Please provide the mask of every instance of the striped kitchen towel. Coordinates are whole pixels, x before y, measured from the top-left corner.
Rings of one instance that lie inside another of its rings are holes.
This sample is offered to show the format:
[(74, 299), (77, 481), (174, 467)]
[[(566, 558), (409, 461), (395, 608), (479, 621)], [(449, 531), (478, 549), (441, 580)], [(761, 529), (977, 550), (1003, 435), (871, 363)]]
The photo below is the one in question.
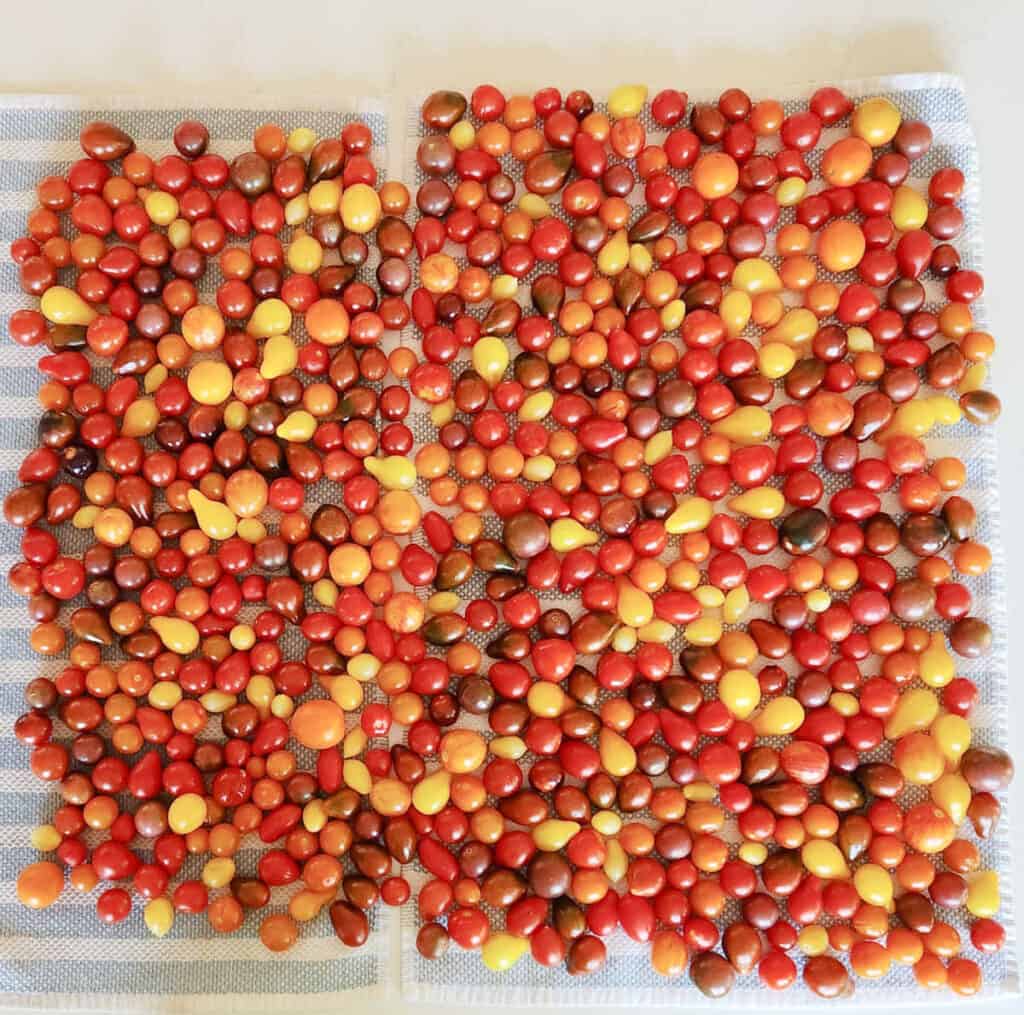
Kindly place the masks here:
[[(20, 869), (39, 857), (28, 841), (33, 827), (48, 820), (60, 802), (56, 789), (38, 782), (27, 769), (27, 749), (12, 736), (13, 722), (25, 709), (22, 692), (32, 675), (59, 673), (61, 661), (43, 661), (31, 651), (25, 604), (0, 576), (0, 1005), (68, 1010), (136, 1010), (176, 1012), (276, 1012), (301, 1003), (303, 1010), (336, 1010), (355, 994), (382, 994), (388, 983), (392, 924), (384, 907), (377, 907), (370, 939), (362, 949), (348, 950), (337, 939), (326, 916), (304, 927), (298, 944), (284, 955), (272, 955), (257, 939), (262, 912), (249, 913), (241, 931), (228, 936), (213, 933), (204, 915), (179, 916), (169, 936), (159, 941), (146, 930), (139, 905), (124, 923), (108, 929), (95, 915), (96, 892), (84, 897), (68, 889), (57, 905), (43, 913), (27, 910), (16, 901), (15, 880)], [(154, 156), (175, 152), (170, 136), (183, 118), (201, 119), (211, 131), (210, 150), (229, 158), (252, 148), (253, 131), (269, 121), (286, 128), (309, 127), (320, 136), (338, 135), (345, 124), (360, 118), (372, 130), (374, 162), (383, 174), (386, 167), (388, 123), (384, 105), (371, 102), (286, 110), (256, 101), (239, 108), (154, 108), (131, 101), (91, 103), (65, 97), (17, 96), (0, 101), (0, 496), (17, 485), (16, 472), (24, 455), (36, 442), (39, 349), (21, 349), (7, 338), (7, 322), (14, 311), (34, 303), (20, 291), (17, 267), (8, 254), (11, 241), (25, 234), (26, 215), (36, 206), (35, 185), (44, 175), (64, 173), (82, 154), (77, 137), (82, 126), (94, 118), (115, 122), (135, 138), (140, 149)], [(0, 575), (19, 558), (20, 532), (0, 523)], [(260, 850), (255, 843), (237, 856), (241, 874), (253, 874)], [(272, 907), (283, 910), (292, 889), (275, 889)], [(197, 877), (200, 865), (191, 859), (184, 876)]]

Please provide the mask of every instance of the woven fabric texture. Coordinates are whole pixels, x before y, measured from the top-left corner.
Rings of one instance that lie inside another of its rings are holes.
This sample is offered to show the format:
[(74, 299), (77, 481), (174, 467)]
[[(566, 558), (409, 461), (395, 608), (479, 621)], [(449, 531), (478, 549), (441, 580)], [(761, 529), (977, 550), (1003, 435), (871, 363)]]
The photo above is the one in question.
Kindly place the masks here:
[[(31, 651), (24, 603), (0, 580), (0, 1006), (55, 1007), (65, 1010), (115, 1009), (183, 1012), (280, 1011), (306, 997), (314, 1008), (336, 1008), (355, 993), (385, 991), (391, 943), (389, 911), (378, 907), (370, 940), (362, 949), (348, 950), (336, 939), (326, 915), (305, 928), (296, 947), (279, 957), (267, 951), (257, 938), (261, 913), (249, 913), (242, 929), (234, 935), (216, 935), (203, 916), (179, 917), (169, 936), (159, 941), (146, 930), (139, 905), (124, 923), (109, 929), (96, 920), (94, 895), (80, 896), (70, 889), (46, 914), (29, 911), (16, 902), (15, 881), (20, 868), (39, 857), (29, 844), (31, 828), (48, 820), (59, 803), (59, 795), (29, 774), (25, 747), (12, 737), (13, 722), (24, 709), (22, 690), (30, 676), (60, 672), (60, 660), (43, 661)], [(24, 233), (26, 215), (35, 205), (35, 183), (44, 175), (63, 172), (82, 154), (77, 140), (82, 125), (97, 118), (116, 122), (136, 138), (139, 148), (157, 156), (172, 152), (171, 133), (183, 118), (201, 119), (211, 131), (211, 149), (229, 158), (251, 149), (253, 131), (262, 123), (275, 122), (286, 128), (309, 127), (321, 136), (338, 135), (346, 123), (361, 118), (372, 130), (374, 163), (385, 171), (388, 120), (381, 104), (369, 103), (286, 110), (256, 103), (246, 108), (139, 108), (131, 102), (85, 106), (72, 100), (20, 97), (0, 102), (0, 313), (4, 338), (0, 345), (0, 486), (3, 496), (17, 484), (16, 471), (26, 451), (35, 446), (39, 376), (35, 364), (40, 351), (20, 348), (6, 338), (8, 317), (29, 302), (19, 288), (17, 268), (8, 255), (10, 242)], [(19, 557), (19, 532), (4, 524), (0, 529), (0, 570), (3, 574)], [(240, 874), (253, 875), (262, 844), (250, 836), (237, 858)], [(275, 889), (271, 906), (282, 911), (293, 889)], [(190, 857), (183, 876), (197, 877), (201, 864)], [(300, 637), (293, 631), (292, 657), (301, 657)]]
[[(711, 1002), (686, 980), (665, 980), (652, 970), (647, 947), (633, 942), (620, 931), (608, 940), (608, 963), (598, 974), (573, 978), (561, 967), (545, 969), (526, 958), (498, 979), (475, 956), (452, 946), (441, 960), (426, 961), (414, 947), (419, 918), (408, 910), (402, 914), (402, 993), (404, 998), (437, 1003), (584, 1006), (596, 1005), (755, 1007), (793, 1008), (818, 1001), (801, 983), (778, 995), (763, 988), (755, 975), (739, 978), (728, 998)], [(977, 662), (958, 661), (958, 672), (971, 677), (980, 689), (980, 706), (972, 717), (975, 743), (1006, 746), (1008, 714), (1005, 596), (1005, 563), (1001, 547), (995, 433), (964, 423), (940, 431), (928, 442), (931, 459), (953, 454), (966, 462), (968, 477), (963, 494), (979, 511), (978, 538), (993, 549), (994, 566), (983, 579), (971, 582), (976, 614), (987, 619), (995, 632), (992, 653)], [(931, 174), (945, 165), (962, 169), (967, 182), (961, 203), (967, 224), (958, 244), (965, 266), (983, 269), (979, 216), (978, 161), (962, 81), (947, 75), (910, 75), (836, 83), (854, 100), (876, 95), (887, 95), (901, 110), (905, 119), (922, 119), (931, 126), (935, 139), (930, 153), (912, 165), (910, 185), (924, 192)], [(1007, 928), (1007, 947), (997, 956), (982, 956), (967, 947), (984, 971), (986, 995), (1016, 994), (1020, 989), (1013, 920), (1009, 815), (1004, 812), (998, 835), (980, 845), (984, 865), (1000, 872), (1003, 902), (1000, 919)], [(896, 966), (882, 981), (857, 980), (854, 997), (829, 1004), (893, 1006), (917, 1003), (943, 1003), (947, 998), (919, 989), (909, 968)], [(407, 107), (403, 154), (404, 178), (411, 182), (424, 178), (416, 163), (416, 147), (426, 132), (415, 96)], [(789, 113), (805, 102), (818, 85), (809, 84), (774, 93)], [(818, 147), (807, 160), (815, 169), (822, 150), (844, 133), (844, 123), (825, 130)], [(939, 284), (928, 282), (928, 307), (940, 306), (944, 296)], [(644, 121), (649, 142), (656, 143), (665, 134), (647, 115)], [(522, 166), (506, 156), (502, 169), (521, 184)], [(561, 605), (575, 617), (580, 611), (578, 601), (543, 600), (545, 606)], [(691, 102), (716, 101), (718, 92), (690, 92)], [(898, 516), (900, 509), (895, 496), (883, 497), (883, 510)], [(827, 494), (836, 490), (835, 476), (823, 472)], [(966, 922), (956, 918), (952, 921), (967, 939)], [(897, 567), (907, 568), (912, 558), (892, 559)], [(770, 236), (767, 258), (778, 264)], [(784, 210), (781, 224), (792, 220), (792, 210)], [(783, 556), (758, 559), (779, 563)], [(675, 651), (683, 646), (681, 639), (671, 645)]]

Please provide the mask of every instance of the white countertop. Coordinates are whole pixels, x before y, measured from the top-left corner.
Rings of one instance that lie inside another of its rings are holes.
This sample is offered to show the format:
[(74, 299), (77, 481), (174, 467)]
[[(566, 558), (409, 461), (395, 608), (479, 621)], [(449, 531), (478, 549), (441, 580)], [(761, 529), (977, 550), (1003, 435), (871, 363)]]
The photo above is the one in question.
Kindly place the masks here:
[[(162, 95), (214, 104), (257, 91), (287, 105), (327, 95), (389, 95), (395, 83), (417, 92), (443, 86), (466, 88), (488, 80), (505, 89), (546, 86), (598, 88), (633, 80), (691, 90), (740, 86), (762, 96), (787, 83), (836, 81), (897, 72), (943, 70), (963, 76), (981, 154), (988, 321), (998, 344), (993, 384), (1005, 402), (999, 427), (1005, 540), (1010, 580), (1010, 617), (1024, 609), (1024, 529), (1012, 523), (1024, 500), (1024, 402), (1013, 386), (1024, 379), (1024, 339), (1013, 309), (1020, 297), (1024, 259), (1024, 93), (1020, 74), (1024, 2), (1009, 0), (815, 0), (720, 0), (711, 4), (685, 0), (474, 0), (277, 0), (138, 0), (130, 5), (97, 0), (13, 0), (5, 6), (0, 44), (0, 91)], [(1024, 709), (1024, 628), (1011, 625), (1009, 645), (1012, 707)], [(1012, 750), (1019, 769), (1011, 803), (1017, 834), (1024, 834), (1024, 724), (1016, 724)], [(992, 1015), (1022, 1011), (1020, 999), (984, 1005)], [(353, 1001), (346, 1015), (362, 1015), (371, 1006)], [(1015, 897), (1024, 900), (1024, 877), (1018, 874)], [(431, 1015), (442, 1010), (418, 1005), (408, 1011)], [(931, 1009), (901, 1008), (910, 1015)]]

